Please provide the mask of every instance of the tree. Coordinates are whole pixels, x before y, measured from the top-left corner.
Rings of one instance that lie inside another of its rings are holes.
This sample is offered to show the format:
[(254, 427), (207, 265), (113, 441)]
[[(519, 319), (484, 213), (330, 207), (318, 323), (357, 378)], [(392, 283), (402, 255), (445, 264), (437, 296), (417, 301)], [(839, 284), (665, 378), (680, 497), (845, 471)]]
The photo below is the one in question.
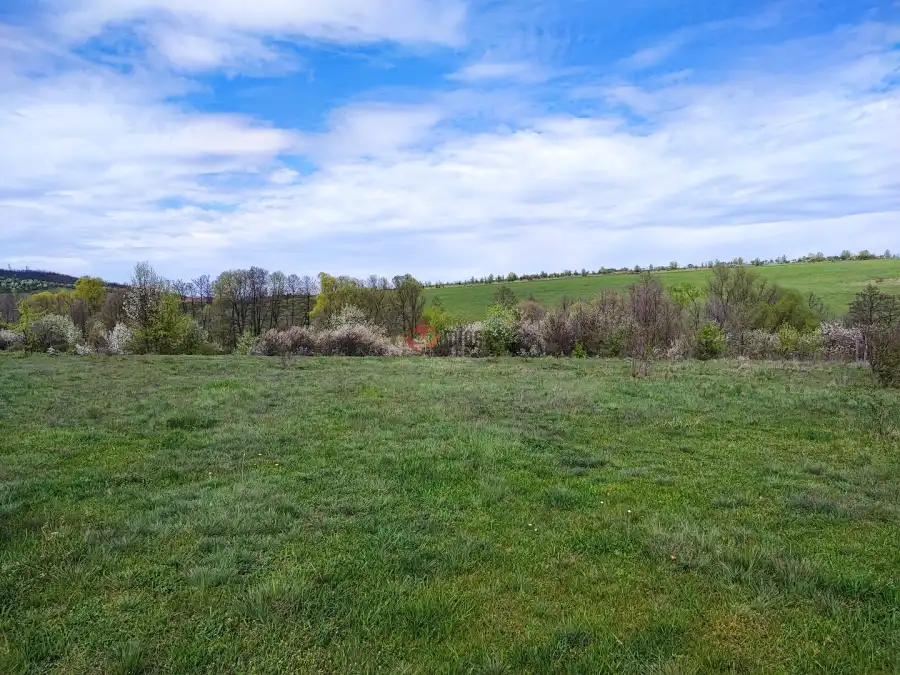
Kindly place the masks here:
[(277, 328), (286, 292), (286, 277), (283, 272), (277, 271), (271, 274), (269, 280), (269, 328)]
[(269, 295), (269, 274), (267, 270), (253, 266), (247, 272), (247, 290), (249, 306), (250, 328), (253, 335), (257, 336), (262, 333), (267, 307), (267, 299)]
[(411, 335), (422, 317), (425, 303), (425, 298), (422, 292), (423, 288), (420, 282), (408, 273), (402, 276), (394, 277), (393, 282), (394, 290), (391, 296), (391, 303), (398, 317), (403, 334)]
[(682, 310), (688, 314), (693, 331), (696, 332), (701, 326), (703, 322), (703, 312), (704, 308), (703, 297), (703, 292), (700, 288), (693, 284), (688, 282), (684, 282), (673, 286), (670, 290), (670, 295)]
[(367, 320), (375, 324), (382, 325), (386, 324), (388, 305), (388, 299), (391, 291), (389, 282), (386, 278), (375, 275), (370, 275), (358, 290), (355, 303), (364, 313)]
[(638, 284), (633, 285), (629, 292), (630, 307), (633, 321), (633, 327), (629, 340), (629, 350), (633, 366), (632, 375), (649, 374), (649, 363), (656, 348), (667, 346), (676, 335), (680, 309), (666, 294), (661, 284), (648, 275)]
[(295, 274), (289, 274), (285, 280), (285, 292), (288, 299), (290, 314), (290, 318), (289, 325), (292, 326), (296, 325), (295, 319), (296, 311), (296, 300), (301, 292), (301, 280), (299, 276)]
[(248, 327), (247, 317), (249, 292), (248, 275), (247, 271), (238, 269), (221, 273), (215, 282), (214, 287), (216, 314), (220, 321), (217, 329), (222, 343), (233, 349), (237, 343), (237, 339), (244, 334)]
[(517, 303), (516, 295), (506, 286), (504, 285), (498, 289), (494, 295), (494, 303), (504, 309), (511, 309), (515, 307)]
[(725, 331), (741, 340), (744, 332), (751, 328), (756, 311), (766, 289), (766, 285), (757, 272), (745, 266), (730, 268), (720, 265), (715, 267), (707, 285), (707, 300), (708, 318), (726, 330)]
[(874, 285), (870, 283), (863, 291), (859, 293), (849, 307), (849, 320), (854, 325), (864, 327), (890, 328), (895, 324), (900, 316), (900, 304), (895, 296), (883, 292)]
[(75, 288), (73, 295), (75, 299), (83, 301), (87, 310), (91, 315), (95, 315), (101, 311), (106, 295), (106, 289), (105, 284), (102, 279), (94, 277), (85, 276), (80, 278), (76, 281)]
[(320, 292), (320, 287), (315, 279), (307, 275), (301, 278), (301, 291), (303, 303), (302, 305), (304, 312), (304, 326), (310, 327), (311, 316), (314, 306), (313, 300)]
[(156, 312), (162, 300), (162, 296), (169, 291), (169, 284), (164, 278), (157, 274), (153, 267), (147, 262), (142, 262), (135, 266), (131, 282), (124, 300), (124, 310), (131, 327), (137, 330), (146, 330), (151, 326)]

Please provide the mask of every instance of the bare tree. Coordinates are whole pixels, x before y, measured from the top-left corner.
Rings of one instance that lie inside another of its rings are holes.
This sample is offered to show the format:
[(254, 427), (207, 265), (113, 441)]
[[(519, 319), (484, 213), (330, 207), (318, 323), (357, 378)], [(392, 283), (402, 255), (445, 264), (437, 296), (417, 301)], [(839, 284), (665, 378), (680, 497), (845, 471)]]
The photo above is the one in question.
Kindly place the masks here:
[(391, 296), (391, 302), (400, 322), (403, 334), (411, 334), (418, 324), (424, 312), (425, 298), (422, 292), (423, 287), (410, 273), (402, 276), (395, 276), (393, 282), (394, 290)]
[(253, 266), (246, 273), (251, 333), (255, 335), (261, 335), (266, 312), (267, 299), (269, 291), (269, 273), (265, 269)]
[(310, 317), (314, 304), (314, 299), (319, 291), (319, 285), (315, 278), (305, 275), (300, 281), (300, 294), (302, 299), (303, 319), (305, 327), (310, 327)]
[(190, 301), (190, 282), (187, 282), (181, 279), (176, 279), (171, 285), (172, 290), (179, 296), (179, 304), (180, 308), (183, 313), (187, 313), (187, 307)]
[(358, 303), (369, 321), (381, 325), (385, 324), (388, 302), (390, 294), (390, 283), (386, 278), (371, 274), (365, 281), (360, 284)]
[(277, 328), (282, 309), (286, 291), (286, 277), (283, 272), (277, 271), (271, 274), (269, 278), (269, 328)]
[(197, 311), (204, 329), (209, 330), (209, 314), (206, 307), (212, 304), (214, 299), (214, 293), (213, 284), (209, 275), (205, 274), (197, 277), (192, 280), (192, 285), (195, 299), (198, 304)]
[(248, 326), (247, 320), (249, 291), (248, 274), (246, 270), (234, 270), (221, 273), (215, 283), (215, 293), (220, 312), (225, 324), (221, 331), (223, 339), (232, 349), (236, 345), (238, 337), (246, 331)]
[(295, 319), (296, 311), (296, 301), (302, 290), (301, 280), (299, 276), (295, 274), (289, 274), (285, 280), (285, 292), (288, 299), (288, 303), (290, 312), (290, 326), (296, 325)]
[(127, 290), (119, 288), (115, 288), (108, 291), (105, 301), (100, 313), (101, 320), (106, 328), (111, 330), (119, 323), (125, 322), (127, 318), (124, 306), (126, 294)]
[(768, 287), (755, 271), (747, 267), (731, 268), (721, 265), (715, 267), (707, 286), (708, 312), (709, 319), (721, 326), (739, 343), (743, 343), (743, 333), (752, 326), (753, 317), (761, 302), (766, 301), (767, 293), (774, 292), (778, 289)]
[(680, 307), (668, 296), (659, 282), (648, 277), (638, 284), (633, 285), (630, 290), (629, 297), (633, 322), (633, 326), (629, 342), (633, 368), (631, 373), (636, 376), (640, 374), (648, 375), (650, 362), (656, 350), (667, 347), (677, 336), (680, 319)]

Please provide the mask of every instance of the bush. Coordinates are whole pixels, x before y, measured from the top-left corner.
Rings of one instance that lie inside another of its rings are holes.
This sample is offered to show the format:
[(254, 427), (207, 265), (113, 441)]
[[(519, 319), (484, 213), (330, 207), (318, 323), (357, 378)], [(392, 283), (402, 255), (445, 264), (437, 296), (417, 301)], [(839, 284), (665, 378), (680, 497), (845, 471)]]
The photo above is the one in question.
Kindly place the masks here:
[(870, 346), (869, 362), (876, 379), (881, 386), (895, 388), (900, 388), (900, 328), (874, 328), (867, 332), (867, 340)]
[(696, 342), (697, 357), (701, 360), (708, 360), (721, 358), (725, 352), (725, 333), (723, 329), (717, 325), (712, 323), (708, 323), (701, 327), (697, 333)]
[(524, 320), (517, 321), (515, 328), (516, 334), (514, 351), (518, 356), (533, 357), (543, 356), (544, 351), (539, 322)]
[(801, 333), (797, 342), (797, 348), (796, 352), (798, 357), (806, 359), (815, 359), (822, 356), (823, 352), (823, 341), (821, 332), (818, 329)]
[(22, 347), (25, 345), (25, 336), (20, 333), (5, 329), (0, 329), (0, 351)]
[(519, 314), (522, 320), (529, 322), (536, 323), (543, 319), (547, 313), (546, 309), (536, 302), (532, 300), (524, 300), (519, 305)]
[(540, 334), (545, 353), (554, 356), (569, 356), (574, 348), (575, 338), (567, 312), (561, 308), (549, 311), (539, 325)]
[(576, 343), (572, 354), (573, 358), (582, 359), (586, 358), (587, 354), (583, 345), (579, 342), (580, 343)]
[(499, 305), (495, 305), (488, 309), (488, 316), (482, 323), (482, 337), (485, 351), (490, 355), (497, 356), (508, 355), (513, 349), (516, 339), (515, 314), (513, 310)]
[(339, 312), (330, 317), (328, 324), (330, 328), (334, 329), (349, 325), (363, 325), (367, 323), (365, 312), (354, 305), (348, 304), (341, 307)]
[(36, 319), (29, 326), (29, 336), (36, 350), (44, 351), (51, 349), (62, 352), (73, 349), (80, 336), (79, 332), (69, 316), (47, 314)]
[(862, 331), (857, 328), (850, 328), (834, 323), (823, 323), (820, 328), (823, 355), (826, 360), (847, 362), (859, 360), (864, 354), (865, 339)]
[(763, 330), (751, 330), (744, 333), (743, 355), (753, 359), (773, 359), (780, 355), (781, 348), (778, 334), (771, 333)]
[(688, 360), (694, 357), (697, 352), (697, 346), (696, 335), (689, 334), (678, 337), (667, 350), (665, 355), (667, 359), (676, 360)]
[(110, 330), (107, 336), (107, 353), (111, 355), (123, 355), (129, 353), (134, 337), (133, 332), (124, 323), (117, 323), (112, 330)]
[(441, 333), (437, 345), (428, 352), (434, 356), (455, 357), (478, 357), (484, 355), (482, 323), (478, 322), (471, 324), (461, 324)]
[(786, 358), (789, 358), (797, 355), (800, 336), (800, 332), (793, 326), (789, 324), (783, 324), (778, 331), (779, 347), (781, 355)]
[(400, 356), (410, 352), (402, 347), (392, 344), (385, 336), (383, 330), (369, 325), (359, 324), (348, 324), (335, 329), (322, 332), (318, 337), (318, 341), (322, 355), (333, 356)]

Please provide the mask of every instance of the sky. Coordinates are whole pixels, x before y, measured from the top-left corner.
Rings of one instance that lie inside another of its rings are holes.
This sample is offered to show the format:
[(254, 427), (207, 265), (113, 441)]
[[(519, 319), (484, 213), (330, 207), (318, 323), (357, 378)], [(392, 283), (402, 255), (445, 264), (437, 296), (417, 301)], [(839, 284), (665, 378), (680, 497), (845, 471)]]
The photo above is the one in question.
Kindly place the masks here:
[(222, 0), (0, 0), (0, 264), (127, 280), (136, 261), (150, 261), (164, 276), (186, 278), (254, 265), (297, 274), (412, 274), (425, 281), (448, 281), (486, 275), (744, 258), (900, 248), (900, 2), (857, 0)]

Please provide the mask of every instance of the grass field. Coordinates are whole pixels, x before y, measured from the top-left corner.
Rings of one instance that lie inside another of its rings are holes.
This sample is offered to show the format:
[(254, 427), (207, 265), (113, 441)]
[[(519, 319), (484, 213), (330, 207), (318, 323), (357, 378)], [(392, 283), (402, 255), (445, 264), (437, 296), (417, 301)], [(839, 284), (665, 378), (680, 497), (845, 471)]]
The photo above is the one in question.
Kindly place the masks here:
[[(843, 314), (854, 297), (868, 283), (883, 279), (879, 286), (884, 291), (900, 294), (900, 260), (867, 260), (855, 261), (764, 266), (756, 269), (770, 282), (805, 292), (813, 292), (824, 299), (830, 311), (837, 315)], [(611, 274), (506, 283), (521, 301), (531, 296), (546, 307), (556, 306), (563, 297), (576, 298), (590, 298), (605, 289), (624, 291), (642, 278), (639, 274)], [(463, 320), (470, 321), (483, 319), (501, 283), (455, 286), (427, 289), (428, 298), (439, 297), (446, 309)], [(703, 288), (711, 270), (685, 270), (661, 271), (652, 273), (665, 287), (688, 282)]]
[(721, 673), (900, 673), (900, 401), (896, 393), (874, 390), (867, 372), (855, 367), (730, 362), (659, 364), (650, 380), (631, 380), (626, 362), (597, 360), (309, 359), (286, 364), (276, 359), (175, 357), (87, 358), (0, 356), (0, 672), (108, 673)]

